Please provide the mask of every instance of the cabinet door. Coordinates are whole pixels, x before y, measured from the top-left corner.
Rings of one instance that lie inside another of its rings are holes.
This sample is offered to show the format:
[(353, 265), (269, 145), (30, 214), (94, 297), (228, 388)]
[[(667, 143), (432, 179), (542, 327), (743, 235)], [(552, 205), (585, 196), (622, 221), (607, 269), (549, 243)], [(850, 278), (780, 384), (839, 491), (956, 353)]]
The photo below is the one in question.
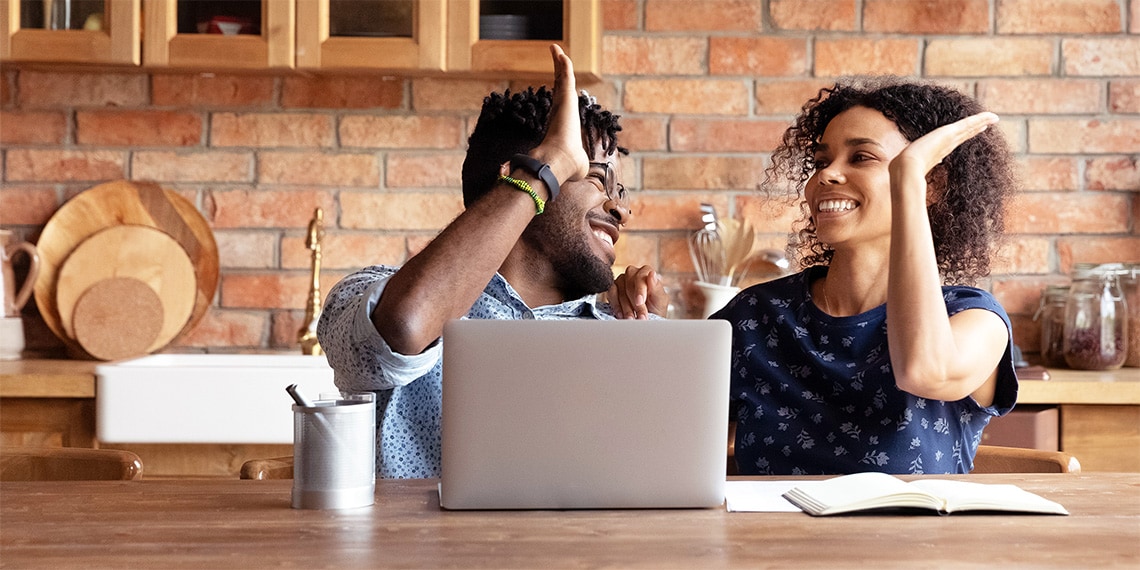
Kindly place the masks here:
[(146, 35), (143, 57), (145, 65), (178, 68), (240, 69), (294, 68), (295, 0), (145, 0), (144, 6)]
[(7, 446), (72, 447), (95, 447), (95, 403), (93, 398), (4, 398), (0, 399), (3, 414), (0, 418), (0, 445)]
[(0, 60), (11, 61), (69, 63), (122, 64), (138, 65), (140, 61), (140, 0), (0, 0)]
[(449, 32), (448, 71), (497, 72), (521, 72), (551, 76), (553, 67), (547, 46), (552, 43), (560, 44), (573, 61), (578, 78), (597, 79), (600, 75), (600, 49), (601, 27), (599, 0), (531, 0), (527, 2), (514, 2), (510, 0), (448, 0)]
[(446, 24), (446, 0), (297, 0), (297, 67), (313, 69), (357, 69), (403, 71), (410, 70), (443, 71)]

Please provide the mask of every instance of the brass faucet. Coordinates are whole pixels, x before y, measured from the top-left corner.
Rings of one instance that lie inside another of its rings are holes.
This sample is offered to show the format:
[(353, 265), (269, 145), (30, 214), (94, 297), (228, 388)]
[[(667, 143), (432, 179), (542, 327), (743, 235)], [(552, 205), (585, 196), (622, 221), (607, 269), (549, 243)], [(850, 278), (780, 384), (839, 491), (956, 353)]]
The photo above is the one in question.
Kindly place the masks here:
[(323, 355), (323, 350), (317, 338), (316, 329), (321, 310), (320, 276), (321, 256), (321, 243), (324, 235), (323, 224), (323, 210), (319, 207), (315, 209), (314, 216), (309, 225), (305, 244), (312, 252), (310, 289), (307, 301), (304, 323), (298, 332), (298, 339), (300, 343), (302, 354), (309, 355)]

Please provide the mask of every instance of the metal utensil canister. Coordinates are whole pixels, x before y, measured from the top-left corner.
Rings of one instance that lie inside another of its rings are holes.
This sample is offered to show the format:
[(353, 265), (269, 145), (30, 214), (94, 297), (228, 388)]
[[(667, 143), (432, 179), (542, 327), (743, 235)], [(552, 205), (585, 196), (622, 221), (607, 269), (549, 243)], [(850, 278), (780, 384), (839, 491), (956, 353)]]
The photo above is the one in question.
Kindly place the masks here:
[(348, 393), (339, 395), (325, 396), (309, 405), (294, 404), (294, 473), (292, 493), (292, 507), (302, 509), (345, 509), (369, 506), (374, 503), (376, 434), (374, 394), (369, 393)]

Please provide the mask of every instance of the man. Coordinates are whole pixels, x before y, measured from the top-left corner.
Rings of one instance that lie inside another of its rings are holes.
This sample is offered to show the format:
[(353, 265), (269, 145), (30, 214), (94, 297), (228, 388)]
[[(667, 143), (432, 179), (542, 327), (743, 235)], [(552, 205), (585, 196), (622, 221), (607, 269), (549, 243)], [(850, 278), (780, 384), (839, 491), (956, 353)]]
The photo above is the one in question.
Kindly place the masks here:
[[(438, 477), (440, 457), (441, 335), (444, 322), (460, 317), (504, 319), (648, 318), (650, 313), (662, 316), (669, 300), (655, 271), (648, 267), (631, 267), (615, 282), (611, 268), (615, 258), (614, 245), (631, 214), (620, 177), (617, 117), (576, 93), (572, 63), (557, 45), (551, 47), (556, 73), (554, 94), (544, 89), (488, 96), (471, 137), (463, 168), (464, 211), (423, 250), (401, 267), (372, 266), (345, 278), (330, 291), (318, 327), (318, 336), (342, 390), (378, 392), (378, 475), (391, 478)], [(519, 347), (520, 358), (554, 347)], [(595, 294), (608, 291), (616, 307), (597, 302)]]

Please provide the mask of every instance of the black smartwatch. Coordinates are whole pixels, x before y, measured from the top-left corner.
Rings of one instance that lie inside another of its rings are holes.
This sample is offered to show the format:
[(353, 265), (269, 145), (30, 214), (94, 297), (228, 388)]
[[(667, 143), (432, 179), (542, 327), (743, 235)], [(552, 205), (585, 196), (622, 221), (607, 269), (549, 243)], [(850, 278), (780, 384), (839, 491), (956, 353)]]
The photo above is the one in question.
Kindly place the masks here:
[(515, 154), (510, 161), (510, 167), (512, 171), (518, 168), (524, 169), (532, 174), (540, 180), (546, 185), (549, 192), (549, 197), (546, 202), (553, 201), (557, 196), (559, 192), (559, 184), (557, 179), (551, 170), (548, 164), (539, 162), (537, 159), (525, 154)]

